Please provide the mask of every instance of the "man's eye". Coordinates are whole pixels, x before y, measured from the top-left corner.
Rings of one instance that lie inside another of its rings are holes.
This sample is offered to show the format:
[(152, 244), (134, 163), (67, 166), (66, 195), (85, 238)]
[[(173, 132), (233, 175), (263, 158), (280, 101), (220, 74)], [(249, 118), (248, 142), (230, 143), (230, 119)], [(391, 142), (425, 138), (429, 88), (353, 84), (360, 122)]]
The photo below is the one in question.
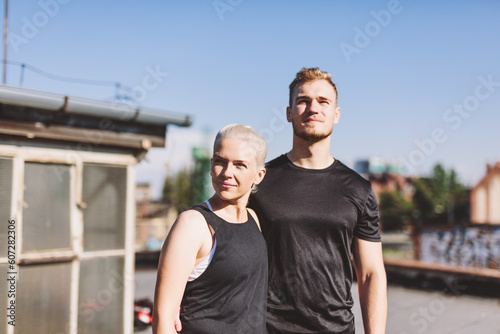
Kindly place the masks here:
[(321, 104), (325, 104), (328, 105), (329, 103), (329, 101), (325, 101), (327, 100), (323, 101), (320, 101)]
[(236, 163), (235, 165), (239, 167), (246, 168), (246, 165), (243, 163)]

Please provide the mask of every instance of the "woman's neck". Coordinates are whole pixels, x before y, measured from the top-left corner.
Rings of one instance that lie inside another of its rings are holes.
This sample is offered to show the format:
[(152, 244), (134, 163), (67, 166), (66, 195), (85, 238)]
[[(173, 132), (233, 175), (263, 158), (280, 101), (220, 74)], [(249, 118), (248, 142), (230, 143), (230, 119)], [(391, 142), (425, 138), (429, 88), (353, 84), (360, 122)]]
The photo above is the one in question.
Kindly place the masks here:
[(220, 217), (227, 221), (235, 223), (242, 223), (248, 221), (248, 216), (246, 208), (248, 201), (249, 194), (241, 198), (231, 201), (226, 200), (222, 199), (216, 194), (208, 200), (211, 205), (214, 213), (215, 213)]

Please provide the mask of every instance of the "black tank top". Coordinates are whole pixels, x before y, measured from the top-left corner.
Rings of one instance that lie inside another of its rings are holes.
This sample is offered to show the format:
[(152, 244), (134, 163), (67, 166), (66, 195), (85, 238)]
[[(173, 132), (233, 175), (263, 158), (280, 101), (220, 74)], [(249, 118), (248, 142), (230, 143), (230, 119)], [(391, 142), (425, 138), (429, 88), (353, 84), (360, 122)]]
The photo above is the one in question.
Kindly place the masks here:
[(268, 269), (266, 244), (258, 227), (252, 216), (248, 212), (248, 221), (240, 224), (230, 223), (219, 217), (205, 207), (198, 205), (191, 209), (201, 212), (214, 231), (217, 244), (213, 258), (203, 274), (193, 281), (187, 283), (181, 305), (181, 321), (183, 329), (181, 333), (211, 334), (228, 333), (264, 334), (266, 317), (267, 279), (267, 273)]

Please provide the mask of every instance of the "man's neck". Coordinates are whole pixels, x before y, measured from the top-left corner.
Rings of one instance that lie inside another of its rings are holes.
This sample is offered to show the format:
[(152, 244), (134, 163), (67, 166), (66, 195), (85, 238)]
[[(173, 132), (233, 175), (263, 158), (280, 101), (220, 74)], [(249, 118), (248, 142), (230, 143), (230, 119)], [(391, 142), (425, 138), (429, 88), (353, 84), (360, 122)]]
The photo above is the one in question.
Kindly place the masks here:
[(329, 167), (335, 160), (330, 154), (330, 137), (324, 139), (320, 141), (313, 143), (308, 142), (303, 139), (294, 136), (292, 151), (286, 154), (292, 163), (297, 166), (308, 169), (323, 169)]

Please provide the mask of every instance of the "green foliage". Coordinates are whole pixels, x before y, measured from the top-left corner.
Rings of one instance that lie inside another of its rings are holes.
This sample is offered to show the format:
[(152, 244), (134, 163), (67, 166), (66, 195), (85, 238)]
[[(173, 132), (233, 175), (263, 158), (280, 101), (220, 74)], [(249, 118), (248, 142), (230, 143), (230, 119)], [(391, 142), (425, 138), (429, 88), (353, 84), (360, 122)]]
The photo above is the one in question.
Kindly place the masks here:
[(165, 179), (162, 194), (164, 200), (168, 200), (175, 203), (179, 212), (185, 211), (194, 205), (202, 202), (210, 197), (211, 184), (209, 175), (210, 169), (210, 158), (208, 153), (206, 150), (195, 148), (193, 151), (194, 166), (192, 170), (185, 169), (179, 172), (173, 177), (167, 176)]
[(162, 199), (167, 200), (172, 200), (176, 199), (176, 190), (174, 182), (175, 184), (175, 179), (167, 175), (167, 177), (165, 178), (163, 187), (162, 192)]
[(447, 171), (439, 164), (434, 167), (430, 176), (426, 178), (421, 178), (413, 181), (414, 191), (411, 200), (406, 200), (401, 192), (382, 192), (378, 198), (382, 227), (384, 231), (398, 231), (402, 230), (409, 224), (423, 225), (427, 226), (448, 224), (449, 225), (457, 224), (469, 221), (469, 192), (467, 188), (459, 182), (456, 172), (453, 170)]
[(194, 204), (193, 191), (191, 176), (191, 172), (185, 169), (177, 173), (176, 184), (176, 188), (178, 192), (177, 195), (178, 207), (179, 211), (183, 211), (190, 208)]
[(413, 202), (417, 213), (416, 217), (418, 222), (427, 225), (446, 224), (454, 224), (461, 221), (468, 220), (468, 191), (466, 187), (460, 183), (454, 170), (448, 172), (439, 164), (434, 167), (430, 177), (417, 180), (414, 184), (415, 188), (415, 192), (413, 196)]
[(198, 203), (202, 202), (206, 200), (210, 197), (210, 191), (212, 188), (211, 184), (211, 180), (209, 176), (211, 165), (210, 155), (208, 150), (200, 148), (194, 148), (193, 150), (194, 166), (191, 177), (192, 186), (193, 194), (193, 202)]
[(194, 204), (193, 199), (193, 194), (191, 184), (191, 172), (185, 169), (176, 174), (174, 177), (167, 176), (165, 179), (162, 194), (164, 200), (169, 200), (175, 204), (179, 212), (183, 211), (189, 208)]
[(413, 209), (413, 205), (411, 201), (406, 200), (402, 194), (398, 192), (393, 192), (383, 191), (379, 197), (379, 206), (381, 217), (382, 231), (402, 231), (411, 220), (411, 214)]

